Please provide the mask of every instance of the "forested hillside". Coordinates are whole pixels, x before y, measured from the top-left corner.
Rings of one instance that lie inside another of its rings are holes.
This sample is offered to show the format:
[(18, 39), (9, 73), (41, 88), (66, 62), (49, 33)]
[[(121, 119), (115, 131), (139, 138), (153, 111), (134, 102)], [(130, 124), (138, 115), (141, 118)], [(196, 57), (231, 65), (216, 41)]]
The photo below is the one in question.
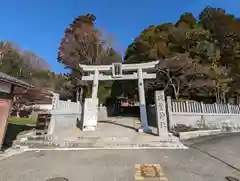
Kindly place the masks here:
[[(146, 84), (146, 89), (151, 96), (155, 89), (165, 89), (167, 93), (177, 99), (181, 97), (196, 98), (200, 99), (207, 98), (224, 102), (230, 97), (234, 97), (239, 94), (240, 72), (240, 22), (238, 18), (233, 15), (229, 14), (223, 9), (207, 7), (199, 14), (197, 19), (190, 13), (186, 13), (182, 14), (176, 23), (165, 23), (157, 25), (150, 25), (145, 29), (141, 33), (127, 49), (125, 56), (125, 63), (146, 62), (155, 60), (159, 60), (157, 81), (148, 81)], [(137, 90), (130, 84), (125, 84), (130, 86), (126, 90)]]

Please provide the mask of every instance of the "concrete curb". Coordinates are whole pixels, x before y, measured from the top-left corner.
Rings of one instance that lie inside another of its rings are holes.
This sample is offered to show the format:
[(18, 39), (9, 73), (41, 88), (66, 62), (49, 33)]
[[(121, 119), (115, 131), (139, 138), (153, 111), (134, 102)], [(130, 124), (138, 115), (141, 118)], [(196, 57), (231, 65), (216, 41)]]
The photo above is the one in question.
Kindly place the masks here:
[(186, 146), (191, 147), (191, 145), (200, 144), (212, 141), (213, 140), (220, 139), (224, 137), (227, 137), (240, 136), (240, 132), (222, 132), (222, 133), (214, 135), (202, 136), (190, 139), (182, 140), (180, 141)]
[(183, 132), (179, 132), (180, 141), (181, 140), (185, 140), (194, 138), (198, 137), (203, 136), (215, 135), (223, 133), (224, 132), (220, 129), (215, 129), (217, 130), (205, 130), (195, 131)]
[(179, 132), (179, 139), (182, 140), (194, 139), (194, 138), (206, 136), (216, 135), (223, 134), (227, 134), (240, 133), (240, 131), (225, 131), (221, 129), (216, 129), (214, 130), (207, 130), (195, 131), (183, 132)]
[(187, 149), (189, 148), (185, 146), (183, 147), (178, 148), (176, 147), (112, 147), (96, 148), (31, 148), (24, 150), (27, 151), (73, 151), (90, 150), (125, 150), (134, 149), (132, 150), (141, 149), (167, 149), (172, 150), (177, 149), (175, 150), (182, 149)]
[(0, 161), (11, 157), (17, 155), (27, 152), (36, 151), (76, 151), (93, 150), (131, 150), (141, 150), (139, 149), (146, 150), (154, 150), (158, 149), (171, 150), (188, 149), (188, 147), (187, 146), (184, 146), (180, 147), (113, 147), (95, 148), (27, 148), (20, 150), (13, 150), (12, 152), (4, 154), (0, 157)]

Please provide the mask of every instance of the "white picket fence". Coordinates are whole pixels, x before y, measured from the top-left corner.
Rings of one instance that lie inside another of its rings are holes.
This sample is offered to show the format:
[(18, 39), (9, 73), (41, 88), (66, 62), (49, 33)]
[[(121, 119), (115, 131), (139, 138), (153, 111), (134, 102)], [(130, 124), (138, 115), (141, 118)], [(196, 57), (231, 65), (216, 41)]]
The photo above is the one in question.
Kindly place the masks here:
[(57, 105), (56, 108), (58, 110), (67, 110), (76, 112), (77, 111), (81, 111), (81, 106), (80, 102), (71, 102), (71, 100), (66, 101), (60, 100), (59, 100)]
[(206, 104), (202, 102), (188, 101), (172, 101), (171, 99), (171, 103), (172, 111), (173, 113), (177, 113), (182, 114), (180, 113), (187, 114), (185, 113), (194, 114), (192, 113), (201, 114), (232, 114), (230, 115), (236, 114), (240, 114), (240, 107), (239, 105), (225, 104), (215, 104), (217, 103), (211, 104)]

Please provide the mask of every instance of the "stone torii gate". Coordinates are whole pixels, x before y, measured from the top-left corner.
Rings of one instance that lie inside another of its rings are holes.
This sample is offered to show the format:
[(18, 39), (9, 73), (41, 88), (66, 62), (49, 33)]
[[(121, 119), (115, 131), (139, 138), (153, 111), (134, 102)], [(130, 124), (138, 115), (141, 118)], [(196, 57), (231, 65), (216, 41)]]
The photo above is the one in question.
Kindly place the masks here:
[[(155, 68), (159, 61), (153, 61), (153, 62), (134, 64), (130, 64), (114, 63), (111, 65), (87, 65), (79, 64), (80, 68), (85, 72), (90, 74), (86, 76), (82, 76), (82, 80), (89, 81), (93, 81), (92, 94), (92, 99), (85, 99), (84, 114), (91, 114), (91, 118), (84, 115), (83, 124), (83, 130), (95, 130), (97, 123), (97, 109), (98, 99), (97, 97), (99, 81), (114, 80), (131, 80), (138, 79), (138, 87), (140, 107), (140, 114), (141, 128), (139, 128), (139, 132), (150, 132), (152, 131), (148, 125), (146, 109), (145, 93), (144, 88), (144, 79), (156, 79), (156, 73)], [(85, 112), (90, 106), (92, 111)], [(87, 124), (88, 121), (92, 123)], [(95, 115), (93, 119), (93, 113)], [(91, 121), (88, 119), (92, 119)]]

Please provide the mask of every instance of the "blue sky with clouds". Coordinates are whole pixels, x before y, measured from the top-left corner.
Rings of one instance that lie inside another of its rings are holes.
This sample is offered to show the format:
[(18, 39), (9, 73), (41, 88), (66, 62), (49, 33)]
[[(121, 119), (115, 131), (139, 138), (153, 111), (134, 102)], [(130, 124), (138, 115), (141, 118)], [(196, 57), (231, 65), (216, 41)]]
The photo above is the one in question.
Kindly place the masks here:
[(56, 61), (57, 51), (60, 40), (64, 33), (65, 28), (71, 23), (74, 18), (81, 14), (92, 13), (97, 17), (96, 26), (115, 36), (118, 49), (123, 53), (126, 48), (139, 33), (150, 24), (158, 24), (168, 22), (175, 22), (183, 12), (191, 12), (196, 16), (202, 11), (204, 7), (208, 6), (225, 8), (228, 12), (240, 17), (240, 0), (169, 0), (90, 0), (85, 1), (83, 0), (11, 0), (4, 1), (2, 0), (0, 4), (1, 9), (0, 12), (0, 40), (10, 40), (16, 42), (20, 47), (34, 51), (38, 55), (43, 57), (48, 61), (51, 66), (53, 71), (59, 72), (63, 72), (63, 66)]

